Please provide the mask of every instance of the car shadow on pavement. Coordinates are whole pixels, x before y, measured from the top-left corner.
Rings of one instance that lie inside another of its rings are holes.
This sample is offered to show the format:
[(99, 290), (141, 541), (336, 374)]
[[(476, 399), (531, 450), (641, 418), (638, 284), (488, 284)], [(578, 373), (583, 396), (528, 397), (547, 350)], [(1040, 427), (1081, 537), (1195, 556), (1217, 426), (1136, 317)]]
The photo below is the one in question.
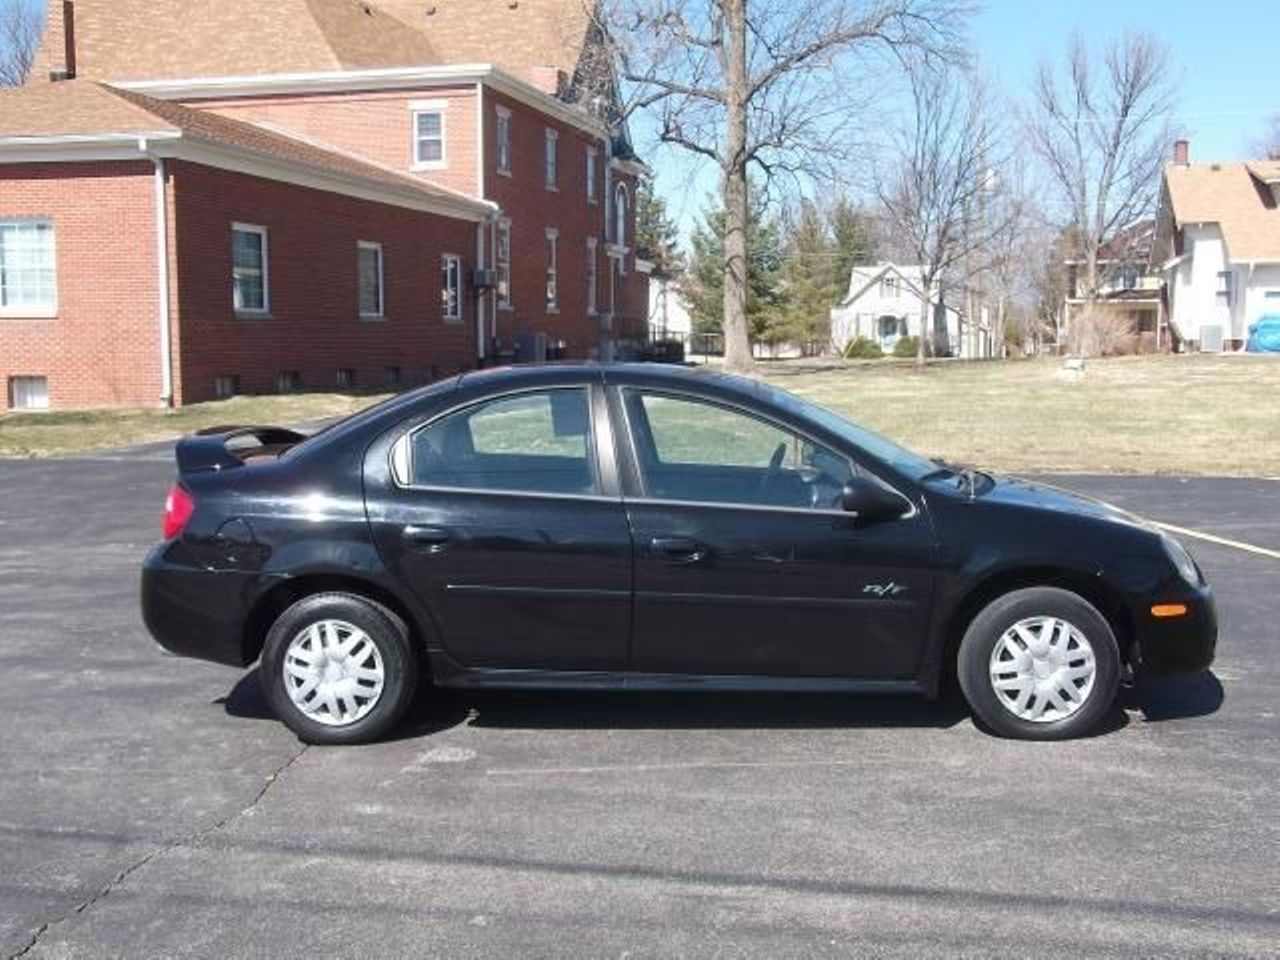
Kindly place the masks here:
[(1125, 708), (1139, 712), (1148, 723), (1208, 716), (1220, 709), (1225, 700), (1225, 691), (1219, 678), (1210, 670), (1162, 678), (1146, 678), (1131, 688), (1122, 690), (1120, 701)]
[[(418, 696), (409, 714), (389, 739), (414, 739), (464, 724), (480, 727), (524, 729), (734, 729), (950, 728), (970, 717), (970, 712), (957, 693), (933, 700), (911, 695), (882, 695), (604, 691), (486, 691), (431, 689)], [(1223, 686), (1212, 671), (1146, 682), (1122, 690), (1118, 704), (1089, 736), (1114, 734), (1129, 724), (1128, 710), (1138, 712), (1147, 723), (1212, 715), (1224, 701)], [(227, 696), (217, 701), (233, 718), (275, 720), (262, 692), (256, 667), (242, 676)]]

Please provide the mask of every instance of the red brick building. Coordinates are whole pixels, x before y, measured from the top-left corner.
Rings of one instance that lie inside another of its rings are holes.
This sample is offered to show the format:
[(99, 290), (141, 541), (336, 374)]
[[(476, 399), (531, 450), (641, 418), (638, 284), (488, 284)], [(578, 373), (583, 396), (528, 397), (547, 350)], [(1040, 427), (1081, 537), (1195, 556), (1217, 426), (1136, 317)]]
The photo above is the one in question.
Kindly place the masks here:
[(181, 404), (241, 393), (408, 385), (485, 363), (556, 355), (609, 358), (646, 335), (647, 278), (637, 266), (633, 242), (635, 182), (644, 173), (616, 116), (601, 50), (579, 0), (439, 0), (434, 4), (341, 0), (193, 4), (172, 0), (51, 0), (48, 28), (33, 78), (20, 90), (0, 95), (0, 373), (11, 409)]

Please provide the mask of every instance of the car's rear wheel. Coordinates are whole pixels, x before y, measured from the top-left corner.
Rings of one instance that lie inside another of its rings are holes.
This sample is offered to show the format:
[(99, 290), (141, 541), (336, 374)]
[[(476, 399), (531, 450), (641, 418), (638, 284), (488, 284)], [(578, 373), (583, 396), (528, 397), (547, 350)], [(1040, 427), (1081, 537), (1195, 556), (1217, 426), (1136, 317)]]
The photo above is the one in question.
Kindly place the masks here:
[(284, 611), (272, 626), (265, 641), (260, 670), (265, 693), (275, 712), (304, 742), (316, 744), (352, 744), (369, 742), (387, 734), (402, 717), (412, 701), (418, 677), (417, 655), (406, 629), (381, 606), (355, 594), (325, 593), (302, 598)]
[(1093, 605), (1077, 594), (1059, 588), (1039, 587), (1015, 590), (994, 600), (972, 620), (960, 645), (957, 667), (961, 687), (975, 715), (997, 734), (1020, 739), (1055, 740), (1080, 736), (1094, 729), (1113, 707), (1122, 674), (1118, 646), (1111, 625)]

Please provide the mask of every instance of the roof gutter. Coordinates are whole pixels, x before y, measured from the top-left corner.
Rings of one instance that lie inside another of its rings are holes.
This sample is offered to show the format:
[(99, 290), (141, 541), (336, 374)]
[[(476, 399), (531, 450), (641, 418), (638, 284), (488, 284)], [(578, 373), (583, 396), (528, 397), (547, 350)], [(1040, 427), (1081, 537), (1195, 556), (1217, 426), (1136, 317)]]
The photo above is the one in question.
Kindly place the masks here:
[(155, 246), (157, 262), (157, 316), (160, 342), (161, 392), (161, 402), (166, 407), (174, 406), (172, 339), (172, 322), (170, 306), (170, 276), (168, 230), (168, 202), (165, 159), (152, 153), (147, 138), (138, 138), (138, 148), (141, 153), (151, 159), (154, 165), (155, 225)]

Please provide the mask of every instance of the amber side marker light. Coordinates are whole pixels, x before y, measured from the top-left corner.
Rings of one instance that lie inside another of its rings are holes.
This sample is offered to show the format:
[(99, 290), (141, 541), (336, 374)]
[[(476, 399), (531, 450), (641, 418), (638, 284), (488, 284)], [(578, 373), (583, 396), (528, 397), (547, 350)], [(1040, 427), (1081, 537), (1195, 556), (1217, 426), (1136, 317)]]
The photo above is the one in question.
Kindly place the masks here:
[(1183, 616), (1187, 614), (1188, 608), (1186, 604), (1178, 603), (1172, 604), (1159, 604), (1151, 606), (1151, 613), (1153, 617), (1160, 618), (1169, 618)]

